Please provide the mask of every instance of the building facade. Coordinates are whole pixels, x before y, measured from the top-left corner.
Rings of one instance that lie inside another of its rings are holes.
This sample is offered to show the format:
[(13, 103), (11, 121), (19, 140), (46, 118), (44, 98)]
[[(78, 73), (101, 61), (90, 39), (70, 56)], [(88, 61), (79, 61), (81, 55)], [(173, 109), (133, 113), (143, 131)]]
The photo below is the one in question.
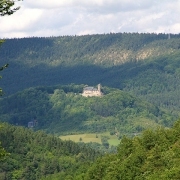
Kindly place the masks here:
[(83, 89), (83, 91), (82, 96), (87, 97), (98, 96), (102, 96), (101, 87), (101, 86), (99, 83), (97, 88), (88, 86)]

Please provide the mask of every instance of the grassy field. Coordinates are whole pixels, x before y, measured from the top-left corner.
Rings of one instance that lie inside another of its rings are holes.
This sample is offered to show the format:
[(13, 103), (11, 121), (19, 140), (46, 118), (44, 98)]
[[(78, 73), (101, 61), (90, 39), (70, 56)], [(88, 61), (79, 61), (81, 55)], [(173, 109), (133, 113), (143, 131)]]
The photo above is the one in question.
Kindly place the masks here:
[(116, 139), (112, 139), (114, 138), (110, 139), (109, 138), (108, 142), (110, 146), (114, 145), (112, 146), (117, 146), (120, 142), (120, 140)]
[(102, 144), (101, 139), (102, 136), (104, 136), (108, 137), (108, 142), (110, 146), (113, 145), (113, 146), (117, 146), (120, 142), (120, 140), (118, 140), (118, 139), (115, 135), (111, 135), (108, 133), (105, 133), (101, 134), (81, 134), (71, 135), (61, 136), (59, 137), (63, 140), (71, 140), (75, 142), (82, 142), (86, 143), (91, 142), (95, 142), (101, 144)]

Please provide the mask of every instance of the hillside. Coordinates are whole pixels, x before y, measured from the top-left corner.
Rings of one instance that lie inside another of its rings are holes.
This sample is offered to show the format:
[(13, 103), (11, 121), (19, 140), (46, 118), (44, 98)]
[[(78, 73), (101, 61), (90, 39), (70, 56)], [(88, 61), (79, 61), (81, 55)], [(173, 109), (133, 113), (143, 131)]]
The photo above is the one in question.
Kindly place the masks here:
[(0, 160), (0, 180), (7, 180), (16, 179), (21, 180), (25, 179), (32, 180), (71, 180), (69, 179), (77, 180), (122, 179), (122, 180), (131, 179), (148, 179), (152, 180), (161, 178), (162, 179), (169, 179), (176, 180), (180, 178), (180, 173), (179, 169), (180, 165), (180, 147), (179, 149), (180, 143), (179, 139), (180, 137), (180, 121), (178, 121), (174, 124), (173, 128), (165, 129), (161, 127), (155, 130), (149, 130), (143, 131), (142, 135), (131, 138), (123, 137), (118, 147), (117, 153), (113, 154), (101, 154), (98, 152), (93, 150), (89, 147), (76, 144), (71, 141), (63, 141), (57, 138), (52, 135), (48, 135), (41, 131), (33, 132), (32, 130), (24, 128), (1, 123), (0, 138), (2, 145), (10, 154), (4, 158)]
[(155, 131), (148, 130), (144, 131), (141, 137), (135, 137), (132, 139), (125, 137), (122, 140), (119, 146), (117, 154), (111, 155), (106, 155), (96, 161), (88, 170), (85, 174), (83, 174), (85, 180), (98, 180), (100, 179), (107, 180), (111, 179), (116, 180), (132, 180), (136, 179), (151, 180), (165, 179), (170, 180), (175, 180), (180, 179), (180, 139), (180, 121), (177, 121), (172, 129), (165, 129), (161, 128)]
[(112, 134), (116, 134), (120, 137), (125, 134), (127, 134), (131, 136), (142, 131), (148, 127), (155, 128), (160, 125), (170, 126), (175, 118), (169, 113), (147, 102), (120, 90), (106, 87), (102, 87), (103, 97), (84, 97), (81, 95), (84, 85), (72, 85), (41, 87), (31, 88), (0, 99), (0, 107), (1, 121), (5, 121), (15, 125), (18, 125), (27, 127), (29, 122), (33, 121), (35, 129), (43, 129), (50, 133), (63, 134), (94, 133), (108, 132)]
[(41, 131), (34, 132), (31, 130), (26, 128), (14, 126), (0, 123), (0, 141), (5, 150), (10, 154), (1, 160), (0, 158), (0, 180), (21, 180), (25, 179), (32, 180), (39, 180), (53, 174), (59, 175), (58, 180), (64, 180), (66, 176), (74, 176), (78, 174), (83, 173), (86, 169), (97, 157), (101, 156), (101, 154), (88, 147), (84, 145), (79, 146), (79, 145), (71, 141), (63, 141), (56, 137), (52, 135), (48, 135)]
[(139, 96), (156, 105), (171, 110), (176, 117), (179, 116), (180, 104), (179, 88), (180, 48), (179, 34), (175, 35), (171, 34), (171, 39), (168, 39), (168, 34), (158, 34), (119, 33), (115, 34), (94, 35), (78, 36), (66, 36), (60, 37), (38, 38), (9, 39), (0, 47), (0, 61), (2, 64), (9, 63), (10, 65), (6, 71), (2, 72), (3, 78), (1, 82), (1, 86), (8, 95), (27, 88), (38, 86), (49, 86), (59, 84), (83, 84), (94, 85), (100, 83), (106, 86), (117, 88), (130, 92), (135, 95)]
[(160, 57), (163, 55), (171, 54), (178, 51), (180, 47), (179, 41), (180, 35), (171, 35), (171, 39), (168, 39), (168, 35), (164, 34), (150, 34), (128, 33), (118, 33), (116, 34), (93, 35), (77, 36), (49, 37), (50, 38), (32, 38), (12, 39), (8, 39), (2, 46), (0, 52), (3, 62), (9, 61), (18, 64), (20, 63), (22, 67), (30, 68), (35, 67), (39, 65), (45, 65), (50, 68), (59, 66), (63, 66), (88, 65), (95, 65), (104, 67), (108, 67), (117, 66), (130, 61), (135, 61), (144, 60), (149, 58)]

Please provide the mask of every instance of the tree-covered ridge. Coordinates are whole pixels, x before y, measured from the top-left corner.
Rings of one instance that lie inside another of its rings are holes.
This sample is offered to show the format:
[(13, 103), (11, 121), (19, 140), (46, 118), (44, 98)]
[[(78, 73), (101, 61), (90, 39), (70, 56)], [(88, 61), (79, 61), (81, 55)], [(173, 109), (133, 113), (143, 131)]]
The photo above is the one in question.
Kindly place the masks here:
[[(175, 94), (179, 94), (178, 91), (180, 64), (179, 53), (179, 35), (171, 35), (171, 39), (168, 39), (168, 34), (149, 34), (127, 33), (118, 33), (116, 34), (93, 35), (79, 36), (49, 37), (50, 38), (35, 38), (9, 39), (6, 41), (0, 49), (0, 61), (4, 64), (9, 63), (10, 67), (5, 74), (1, 87), (4, 88), (7, 94), (12, 93), (34, 86), (44, 85), (67, 84), (73, 83), (78, 84), (87, 84), (92, 85), (100, 83), (107, 86), (114, 87), (130, 91), (136, 95), (140, 95), (144, 94), (143, 98), (145, 98), (151, 102), (164, 107), (171, 108), (171, 110), (179, 108), (180, 106), (178, 102)], [(171, 104), (169, 96), (176, 100), (175, 105)], [(153, 90), (153, 95), (147, 96)], [(166, 92), (168, 88), (168, 95)], [(155, 100), (157, 99), (158, 103)]]
[(110, 66), (119, 65), (128, 61), (134, 61), (143, 60), (148, 58), (152, 58), (166, 54), (171, 54), (174, 52), (179, 51), (180, 46), (179, 41), (180, 35), (171, 35), (171, 39), (169, 39), (167, 34), (142, 34), (136, 33), (117, 33), (115, 34), (94, 35), (78, 36), (66, 36), (60, 37), (38, 38), (34, 38), (10, 39), (6, 40), (0, 51), (1, 59), (7, 59), (11, 61), (13, 56), (13, 59), (22, 64), (23, 66), (30, 67), (39, 66), (37, 65), (44, 64), (50, 66), (70, 66), (82, 64), (92, 64), (99, 65), (104, 67)]
[(160, 128), (155, 131), (149, 130), (144, 131), (141, 137), (135, 137), (132, 139), (126, 138), (128, 137), (123, 137), (120, 144), (119, 143), (118, 153), (113, 155), (107, 155), (99, 159), (89, 168), (87, 172), (84, 176), (84, 180), (107, 180), (111, 179), (116, 180), (122, 179), (123, 180), (132, 180), (136, 179), (141, 180), (169, 179), (174, 180), (180, 179), (180, 121), (177, 121), (172, 129), (168, 129)]
[[(152, 60), (146, 61), (148, 62), (139, 63), (139, 65), (135, 65), (135, 66), (136, 67), (129, 71), (129, 76), (125, 81), (122, 88), (126, 91), (130, 92), (139, 97), (141, 97), (158, 106), (159, 107), (167, 108), (173, 112), (171, 113), (178, 114), (180, 109), (180, 103), (179, 105), (180, 99), (179, 93), (180, 77), (180, 53), (178, 52), (172, 55), (164, 56)], [(135, 76), (131, 75), (130, 74), (135, 74), (133, 75)]]
[(174, 117), (170, 114), (147, 102), (133, 96), (120, 90), (106, 87), (101, 87), (104, 94), (102, 97), (92, 97), (86, 98), (81, 95), (84, 85), (75, 85), (71, 84), (71, 85), (30, 88), (0, 100), (0, 106), (1, 120), (17, 125), (22, 125), (27, 127), (29, 121), (36, 121), (37, 123), (35, 126), (36, 129), (43, 129), (49, 132), (53, 132), (58, 134), (84, 132), (90, 132), (94, 133), (99, 132), (111, 132), (111, 134), (116, 134), (120, 137), (124, 134), (132, 134), (141, 132), (144, 129), (148, 127), (155, 128), (159, 125), (168, 125), (172, 124)]
[(48, 135), (41, 131), (33, 132), (32, 130), (21, 127), (12, 126), (7, 124), (0, 124), (3, 126), (0, 130), (0, 140), (2, 144), (6, 151), (10, 153), (6, 158), (0, 160), (0, 180), (19, 180), (23, 179), (34, 180), (38, 180), (51, 174), (59, 174), (59, 180), (61, 179), (64, 180), (66, 175), (74, 176), (83, 172), (89, 165), (93, 161), (101, 154), (88, 147), (84, 146), (80, 146), (72, 141), (63, 141), (56, 137), (52, 135)]

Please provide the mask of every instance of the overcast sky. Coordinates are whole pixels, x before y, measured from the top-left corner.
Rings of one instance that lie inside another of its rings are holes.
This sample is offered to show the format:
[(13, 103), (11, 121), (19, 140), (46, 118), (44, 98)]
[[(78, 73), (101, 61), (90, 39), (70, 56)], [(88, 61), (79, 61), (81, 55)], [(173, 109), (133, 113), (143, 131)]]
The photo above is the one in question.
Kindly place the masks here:
[(13, 15), (9, 16), (0, 17), (0, 38), (27, 37), (37, 36), (39, 37), (71, 35), (100, 34), (115, 32), (139, 32), (172, 33), (180, 34), (180, 0), (25, 0), (20, 3), (21, 9)]

